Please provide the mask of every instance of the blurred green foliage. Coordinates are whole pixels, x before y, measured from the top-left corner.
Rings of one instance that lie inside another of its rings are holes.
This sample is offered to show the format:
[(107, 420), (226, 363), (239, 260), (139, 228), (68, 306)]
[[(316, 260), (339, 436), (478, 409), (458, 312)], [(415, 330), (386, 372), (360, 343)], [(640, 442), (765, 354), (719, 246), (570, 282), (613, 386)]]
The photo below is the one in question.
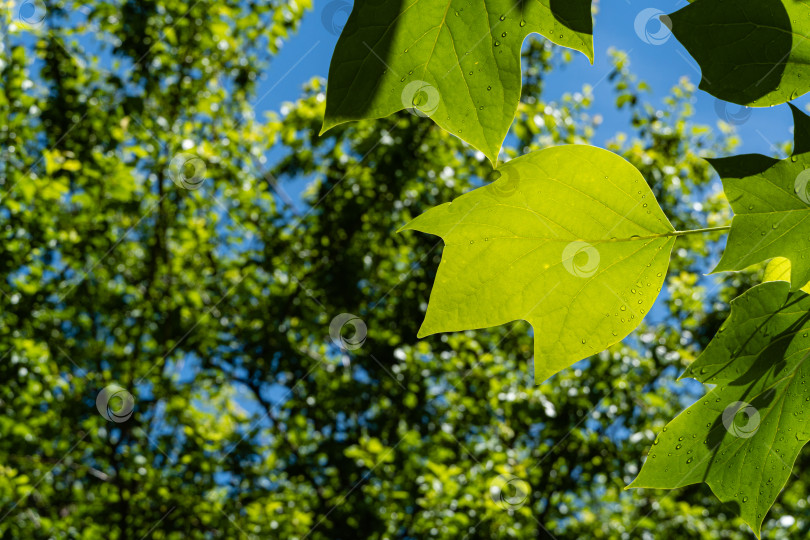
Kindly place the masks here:
[[(4, 538), (746, 538), (751, 532), (701, 484), (672, 491), (626, 490), (657, 431), (703, 389), (673, 382), (700, 352), (728, 313), (728, 301), (760, 279), (755, 270), (707, 280), (707, 258), (718, 256), (720, 236), (678, 238), (660, 308), (634, 336), (537, 386), (531, 375), (532, 338), (525, 324), (415, 339), (441, 254), (441, 243), (423, 235), (393, 233), (411, 218), (480, 184), (490, 170), (485, 158), (426, 120), (404, 112), (383, 120), (352, 123), (317, 137), (324, 113), (324, 82), (315, 79), (281, 113), (257, 119), (251, 112), (255, 91), (282, 39), (296, 27), (308, 3), (129, 1), (85, 4), (81, 13), (49, 0), (43, 24), (23, 35), (6, 12), (0, 54), (0, 396), (0, 535)], [(607, 146), (639, 167), (676, 229), (726, 225), (729, 209), (702, 155), (726, 155), (735, 142), (728, 126), (699, 126), (691, 120), (694, 86), (686, 80), (670, 91), (662, 105), (651, 105), (645, 84), (634, 79), (624, 55), (616, 52), (611, 83), (628, 122), (627, 133), (616, 133)], [(565, 64), (568, 55), (533, 39), (526, 51), (523, 95), (505, 154), (512, 156), (553, 144), (589, 142), (600, 122), (589, 87), (553, 100), (542, 93), (545, 74)], [(764, 534), (774, 539), (808, 535), (806, 457), (800, 455), (792, 481), (765, 522)], [(340, 313), (355, 313), (369, 329), (363, 347), (343, 352), (330, 341), (329, 323)], [(134, 414), (124, 422), (107, 421), (97, 410), (96, 396), (113, 383), (133, 394)], [(198, 156), (206, 171), (199, 190), (177, 186), (172, 160), (182, 153)], [(308, 180), (304, 208), (292, 203), (284, 188)]]

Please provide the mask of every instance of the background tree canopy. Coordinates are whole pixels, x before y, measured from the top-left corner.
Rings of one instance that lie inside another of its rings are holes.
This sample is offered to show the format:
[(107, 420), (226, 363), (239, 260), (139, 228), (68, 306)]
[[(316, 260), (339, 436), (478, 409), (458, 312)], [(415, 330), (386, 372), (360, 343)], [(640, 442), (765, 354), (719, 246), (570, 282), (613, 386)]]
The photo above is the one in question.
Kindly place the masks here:
[[(76, 4), (50, 1), (4, 5), (0, 30), (0, 233), (0, 534), (4, 538), (748, 538), (748, 527), (701, 484), (670, 491), (626, 490), (660, 427), (706, 391), (701, 383), (674, 380), (696, 358), (728, 315), (728, 301), (762, 280), (762, 268), (705, 278), (723, 245), (719, 235), (679, 237), (662, 295), (642, 327), (623, 342), (536, 385), (532, 373), (532, 337), (525, 324), (415, 339), (442, 254), (438, 238), (395, 231), (420, 213), (483, 184), (491, 169), (484, 155), (413, 113), (341, 125), (319, 137), (325, 111), (323, 78), (314, 77), (300, 91), (300, 98), (265, 116), (254, 113), (262, 80), (283, 80), (272, 60), (305, 18), (331, 24), (347, 5), (333, 2), (312, 10), (308, 2), (118, 1)], [(656, 100), (633, 74), (625, 53), (613, 52), (610, 74), (612, 131), (600, 144), (624, 157), (640, 170), (677, 230), (725, 225), (731, 217), (716, 176), (703, 157), (729, 154), (739, 142), (728, 119), (705, 123), (695, 119), (693, 84), (686, 77)], [(534, 35), (523, 45), (523, 94), (503, 154), (506, 158), (554, 144), (591, 142), (607, 111), (595, 109), (592, 87), (567, 79), (579, 91), (556, 95), (545, 89), (550, 74), (572, 69), (573, 55)], [(806, 451), (762, 530), (768, 538), (805, 538), (810, 532)]]

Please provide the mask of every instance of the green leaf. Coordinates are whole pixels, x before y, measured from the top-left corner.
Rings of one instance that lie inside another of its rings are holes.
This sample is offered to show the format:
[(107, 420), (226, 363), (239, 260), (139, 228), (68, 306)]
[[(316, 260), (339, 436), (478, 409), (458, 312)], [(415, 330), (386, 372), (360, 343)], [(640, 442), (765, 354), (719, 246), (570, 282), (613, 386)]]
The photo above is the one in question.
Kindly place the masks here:
[(365, 118), (381, 118), (403, 109), (411, 109), (421, 116), (429, 116), (441, 127), (479, 149), (494, 163), (516, 112), (521, 86), (521, 46), (528, 33), (540, 33), (555, 43), (583, 52), (593, 62), (591, 0), (543, 0), (524, 3), (511, 0), (487, 0), (471, 3), (458, 0), (428, 0), (401, 2), (381, 2), (377, 0), (357, 0), (335, 49), (330, 66), (327, 90), (326, 110), (322, 133), (339, 124)]
[[(790, 271), (791, 265), (788, 259), (781, 257), (774, 257), (768, 264), (765, 269), (763, 279), (764, 282), (777, 281), (783, 281), (790, 282)], [(800, 290), (810, 294), (810, 283), (806, 283)]]
[(734, 212), (726, 248), (714, 272), (740, 270), (773, 257), (785, 257), (791, 261), (791, 281), (794, 290), (810, 282), (810, 258), (808, 252), (810, 232), (810, 118), (792, 105), (795, 124), (795, 140), (793, 156), (782, 160), (754, 154), (708, 160), (722, 177), (725, 192)]
[(698, 0), (670, 15), (673, 33), (700, 65), (702, 72), (700, 88), (721, 99), (742, 105), (761, 107), (784, 103), (810, 91), (810, 2), (794, 0), (740, 0), (733, 2), (718, 0)]
[(508, 162), (496, 170), (501, 176), (494, 182), (426, 212), (402, 228), (441, 236), (446, 244), (419, 338), (435, 333), (495, 326), (522, 319), (534, 327), (535, 377), (537, 384), (570, 365), (619, 341), (636, 328), (659, 294), (676, 234), (639, 171), (622, 158), (606, 150), (584, 145), (568, 145), (537, 151)]
[(693, 377), (703, 383), (717, 385), (713, 390), (670, 422), (656, 439), (638, 476), (629, 487), (672, 488), (703, 482), (707, 483), (719, 500), (730, 503), (758, 536), (765, 515), (786, 483), (799, 451), (810, 439), (807, 417), (810, 407), (810, 362), (806, 362), (810, 349), (810, 296), (802, 292), (791, 293), (787, 282), (775, 281), (756, 286), (731, 302), (731, 314), (703, 353), (681, 377)]

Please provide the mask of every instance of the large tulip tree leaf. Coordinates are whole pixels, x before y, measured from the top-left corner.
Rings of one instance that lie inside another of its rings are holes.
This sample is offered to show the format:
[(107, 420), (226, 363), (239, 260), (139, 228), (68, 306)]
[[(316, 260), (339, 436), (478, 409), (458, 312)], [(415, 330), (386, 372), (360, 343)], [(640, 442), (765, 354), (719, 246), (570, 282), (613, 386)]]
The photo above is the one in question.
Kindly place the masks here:
[(790, 292), (790, 285), (782, 280), (757, 285), (732, 302), (730, 315), (706, 349), (682, 376), (717, 386), (667, 425), (656, 439), (638, 476), (629, 487), (663, 488), (668, 489), (705, 482), (718, 498), (736, 508), (743, 519), (758, 536), (765, 516), (788, 479), (799, 451), (810, 439), (810, 320), (810, 296), (802, 292)]
[(411, 109), (423, 116), (430, 116), (439, 126), (480, 150), (494, 163), (516, 112), (521, 90), (521, 44), (529, 33), (539, 33), (553, 42), (582, 52), (593, 62), (591, 0), (538, 0), (527, 2), (508, 0), (483, 0), (476, 2), (461, 0), (404, 0), (400, 1), (357, 0), (336, 46), (329, 69), (325, 118), (322, 132), (344, 122), (368, 118), (381, 118), (403, 109)]
[(739, 0), (732, 2), (721, 0), (697, 0), (669, 16), (673, 33), (700, 65), (702, 72), (700, 88), (721, 99), (742, 105), (761, 107), (784, 103), (810, 91), (810, 2), (793, 0)]
[(497, 169), (501, 176), (496, 181), (428, 211), (402, 227), (440, 236), (446, 245), (419, 337), (437, 333), (495, 326), (523, 319), (534, 328), (535, 379), (538, 384), (562, 369), (617, 342), (634, 330), (653, 304), (661, 288), (676, 234), (640, 172), (624, 159), (608, 151), (585, 145), (569, 145), (540, 150), (510, 161)]
[(795, 123), (795, 139), (793, 155), (783, 160), (753, 154), (708, 160), (721, 176), (725, 192), (734, 212), (726, 248), (714, 272), (740, 270), (773, 257), (785, 257), (791, 261), (791, 282), (795, 290), (810, 282), (810, 117), (791, 105)]

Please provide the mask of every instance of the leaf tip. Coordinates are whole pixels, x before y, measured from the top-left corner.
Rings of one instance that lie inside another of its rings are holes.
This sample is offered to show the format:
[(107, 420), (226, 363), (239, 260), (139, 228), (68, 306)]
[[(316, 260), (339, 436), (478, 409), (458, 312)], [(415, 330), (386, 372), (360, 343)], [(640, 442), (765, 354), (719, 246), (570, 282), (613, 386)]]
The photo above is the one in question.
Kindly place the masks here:
[(702, 158), (707, 162), (714, 168), (716, 169), (715, 164), (718, 159), (722, 159), (723, 158), (707, 157)]
[(761, 523), (757, 524), (749, 522), (746, 518), (742, 520), (748, 525), (752, 532), (758, 540), (761, 540)]
[(810, 116), (806, 113), (799, 107), (793, 104), (792, 102), (787, 102), (791, 110), (793, 115), (794, 121), (799, 121), (808, 119)]
[(324, 117), (321, 128), (318, 135), (320, 137), (333, 128), (338, 125), (346, 121), (336, 121), (328, 112)]
[(794, 146), (792, 154), (793, 156), (805, 153), (810, 152), (810, 116), (800, 108), (789, 102), (788, 104), (791, 110), (794, 124)]
[(424, 230), (418, 225), (423, 222), (425, 214), (421, 214), (418, 216), (410, 220), (399, 228), (396, 233), (413, 230), (413, 231), (426, 232), (428, 235), (433, 233)]
[(727, 272), (735, 270), (732, 266), (728, 264), (727, 257), (725, 256), (726, 252), (725, 250), (720, 259), (714, 267), (714, 268), (704, 275), (709, 276), (720, 273)]
[(476, 148), (483, 153), (490, 163), (493, 169), (493, 170), (498, 169), (499, 163), (500, 162), (499, 158), (502, 147), (501, 145), (497, 147), (485, 148)]
[(534, 382), (536, 386), (540, 386), (541, 384), (545, 382), (558, 372), (560, 370), (550, 369), (547, 367), (539, 365), (537, 361), (538, 355), (536, 352), (533, 362), (534, 362)]
[(591, 47), (586, 51), (582, 51), (585, 55), (589, 61), (589, 62), (593, 67), (595, 60), (595, 54), (593, 45), (591, 45)]
[(437, 333), (437, 330), (431, 328), (427, 325), (428, 321), (427, 315), (425, 320), (420, 327), (417, 333), (417, 338), (422, 339), (431, 335)]

